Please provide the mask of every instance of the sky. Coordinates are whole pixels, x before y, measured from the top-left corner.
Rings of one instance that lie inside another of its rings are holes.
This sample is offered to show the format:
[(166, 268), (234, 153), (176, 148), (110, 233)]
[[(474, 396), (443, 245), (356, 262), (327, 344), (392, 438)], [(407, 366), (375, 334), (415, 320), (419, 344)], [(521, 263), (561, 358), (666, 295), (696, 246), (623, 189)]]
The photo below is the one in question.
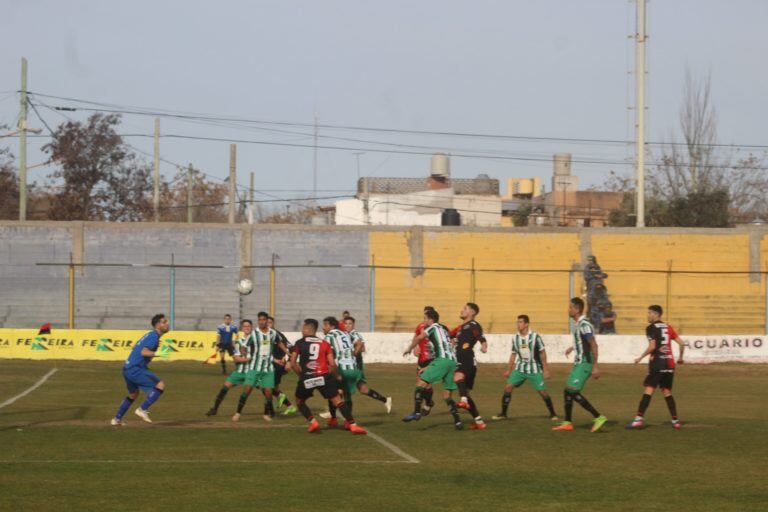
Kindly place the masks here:
[[(0, 0), (0, 31), (5, 37), (0, 59), (0, 124), (13, 125), (17, 120), (21, 56), (28, 58), (30, 92), (107, 104), (121, 110), (171, 111), (250, 120), (239, 124), (170, 118), (161, 119), (162, 134), (226, 139), (214, 141), (162, 138), (162, 173), (171, 177), (177, 164), (190, 164), (221, 180), (228, 174), (229, 140), (237, 139), (238, 184), (247, 185), (249, 172), (255, 172), (257, 190), (265, 197), (304, 198), (313, 191), (313, 122), (318, 122), (317, 187), (320, 198), (352, 193), (359, 175), (419, 177), (427, 175), (431, 151), (450, 152), (453, 177), (469, 178), (485, 173), (505, 183), (507, 178), (541, 176), (545, 184), (550, 183), (552, 153), (571, 152), (582, 187), (602, 184), (610, 170), (630, 174), (634, 148), (626, 144), (434, 135), (336, 128), (355, 127), (529, 137), (625, 141), (634, 139), (634, 75), (634, 51), (635, 3), (624, 0), (341, 1), (105, 1)], [(647, 139), (652, 142), (671, 138), (676, 130), (686, 68), (696, 76), (711, 76), (720, 143), (765, 144), (764, 116), (768, 110), (768, 69), (762, 64), (768, 43), (768, 2), (757, 0), (656, 0), (648, 3)], [(138, 150), (151, 154), (154, 115), (124, 115), (119, 132), (144, 136), (125, 139)], [(53, 129), (66, 118), (85, 120), (91, 111), (57, 112), (47, 107), (95, 105), (31, 95), (41, 116)], [(31, 137), (28, 161), (31, 166), (47, 159), (40, 151), (47, 137)], [(30, 180), (43, 181), (51, 167), (31, 169)], [(3, 138), (0, 143), (17, 152), (17, 139)], [(29, 126), (47, 129), (32, 111)]]

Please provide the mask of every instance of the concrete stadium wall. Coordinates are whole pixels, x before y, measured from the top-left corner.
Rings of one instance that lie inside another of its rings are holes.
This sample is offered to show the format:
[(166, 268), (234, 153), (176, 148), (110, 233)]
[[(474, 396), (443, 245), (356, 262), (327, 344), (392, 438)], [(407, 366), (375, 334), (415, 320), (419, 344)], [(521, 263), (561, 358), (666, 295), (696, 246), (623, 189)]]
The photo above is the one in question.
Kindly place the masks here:
[[(618, 315), (617, 328), (620, 334), (643, 333), (646, 305), (656, 302), (666, 307), (667, 318), (682, 334), (724, 332), (739, 334), (765, 332), (765, 271), (768, 267), (768, 228), (747, 228), (706, 230), (684, 229), (467, 228), (420, 228), (280, 225), (140, 224), (61, 222), (0, 222), (0, 327), (35, 327), (50, 320), (59, 328), (67, 324), (67, 267), (36, 266), (46, 263), (86, 263), (169, 264), (172, 256), (179, 265), (218, 265), (226, 268), (176, 269), (176, 329), (185, 330), (213, 329), (225, 311), (239, 317), (239, 298), (233, 286), (239, 277), (251, 277), (256, 285), (253, 293), (243, 298), (243, 317), (269, 308), (269, 268), (241, 269), (244, 265), (270, 265), (274, 254), (277, 265), (349, 265), (342, 268), (284, 268), (276, 270), (276, 307), (278, 328), (295, 331), (304, 317), (321, 317), (350, 309), (362, 330), (370, 329), (369, 270), (348, 266), (367, 265), (374, 258), (377, 266), (475, 268), (474, 276), (470, 271), (378, 268), (375, 274), (375, 331), (408, 332), (419, 322), (421, 309), (426, 303), (437, 307), (448, 325), (457, 324), (461, 304), (473, 298), (481, 306), (480, 320), (488, 332), (512, 332), (517, 314), (529, 313), (536, 329), (544, 333), (565, 333), (569, 326), (566, 311), (569, 288), (568, 269), (574, 270), (574, 292), (582, 294), (580, 264), (592, 253), (609, 275), (606, 284)], [(169, 268), (137, 267), (86, 267), (76, 270), (76, 328), (143, 329), (152, 313), (169, 310)], [(742, 272), (738, 274), (649, 274), (625, 270), (666, 270)], [(486, 272), (494, 269), (539, 271), (535, 272)]]

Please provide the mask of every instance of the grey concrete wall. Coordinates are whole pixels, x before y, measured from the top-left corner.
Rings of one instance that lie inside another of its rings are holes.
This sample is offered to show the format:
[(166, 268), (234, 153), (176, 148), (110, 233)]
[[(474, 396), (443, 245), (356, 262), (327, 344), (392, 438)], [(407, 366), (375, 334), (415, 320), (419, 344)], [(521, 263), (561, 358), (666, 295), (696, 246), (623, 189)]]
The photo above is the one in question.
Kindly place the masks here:
[[(269, 310), (269, 269), (240, 270), (243, 265), (270, 265), (274, 253), (278, 264), (366, 264), (368, 260), (368, 237), (365, 231), (317, 229), (306, 226), (248, 226), (165, 224), (49, 223), (0, 223), (0, 327), (36, 327), (50, 320), (56, 327), (66, 327), (68, 315), (68, 270), (66, 266), (38, 266), (37, 263), (69, 263), (71, 253), (74, 263), (95, 264), (123, 264), (131, 266), (83, 266), (76, 269), (76, 328), (146, 328), (150, 317), (157, 312), (169, 313), (170, 304), (170, 269), (147, 266), (155, 264), (170, 264), (172, 255), (177, 266), (175, 270), (175, 325), (177, 329), (214, 329), (226, 312), (238, 317), (255, 318), (258, 311)], [(297, 330), (303, 318), (337, 315), (346, 308), (352, 311), (362, 329), (369, 328), (369, 300), (368, 271), (364, 269), (277, 269), (276, 274), (276, 316), (279, 329)], [(235, 285), (241, 276), (253, 278), (254, 292), (241, 300)], [(225, 268), (183, 268), (184, 265), (211, 265)]]

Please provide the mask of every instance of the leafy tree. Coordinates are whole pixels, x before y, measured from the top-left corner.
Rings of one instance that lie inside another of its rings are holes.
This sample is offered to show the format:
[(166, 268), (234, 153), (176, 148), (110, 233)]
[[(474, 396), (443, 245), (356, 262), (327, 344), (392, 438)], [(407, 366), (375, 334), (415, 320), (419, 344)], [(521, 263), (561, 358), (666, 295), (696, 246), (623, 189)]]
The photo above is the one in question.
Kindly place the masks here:
[(49, 218), (56, 220), (96, 220), (127, 221), (146, 220), (151, 212), (151, 195), (152, 185), (150, 168), (141, 162), (124, 142), (115, 129), (120, 123), (120, 115), (92, 114), (85, 122), (71, 121), (61, 124), (53, 135), (52, 141), (42, 148), (59, 167), (48, 178), (64, 182), (59, 192), (52, 193), (48, 213)]

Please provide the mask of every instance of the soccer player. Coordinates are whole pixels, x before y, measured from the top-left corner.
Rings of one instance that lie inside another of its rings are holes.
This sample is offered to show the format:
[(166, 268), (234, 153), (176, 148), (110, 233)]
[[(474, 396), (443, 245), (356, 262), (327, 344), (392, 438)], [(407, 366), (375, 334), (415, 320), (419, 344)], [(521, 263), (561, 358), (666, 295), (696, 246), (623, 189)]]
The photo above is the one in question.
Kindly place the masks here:
[[(413, 350), (413, 354), (417, 357), (417, 374), (416, 385), (419, 385), (421, 371), (429, 365), (434, 357), (429, 348), (429, 342), (427, 338), (421, 338)], [(434, 406), (433, 395), (433, 388), (429, 383), (423, 392), (423, 404), (421, 412), (421, 416), (427, 416), (431, 412), (431, 408)], [(423, 332), (427, 324), (423, 321), (417, 325), (412, 342)], [(426, 305), (423, 310), (423, 314), (430, 310), (435, 311), (432, 306)]]
[(145, 334), (134, 346), (123, 366), (122, 370), (128, 393), (120, 405), (115, 416), (111, 421), (112, 426), (124, 425), (123, 417), (139, 394), (139, 390), (145, 391), (147, 396), (144, 402), (134, 411), (144, 422), (152, 423), (149, 414), (149, 409), (153, 403), (157, 401), (165, 390), (165, 384), (159, 377), (149, 370), (148, 366), (159, 346), (160, 339), (169, 329), (169, 320), (164, 314), (155, 314), (151, 320), (152, 330)]
[(298, 408), (301, 413), (309, 422), (308, 432), (312, 433), (318, 430), (320, 426), (305, 401), (312, 396), (315, 390), (319, 391), (321, 395), (332, 403), (335, 408), (339, 409), (349, 427), (349, 431), (355, 434), (367, 434), (365, 429), (357, 425), (348, 406), (340, 397), (337, 385), (338, 370), (331, 346), (328, 342), (316, 336), (318, 328), (318, 322), (314, 319), (305, 319), (302, 328), (303, 337), (294, 343), (291, 353), (290, 364), (299, 377), (295, 395)]
[(518, 333), (512, 339), (511, 353), (508, 364), (508, 369), (504, 374), (507, 379), (502, 398), (501, 413), (491, 419), (498, 420), (507, 419), (507, 413), (513, 390), (528, 381), (532, 384), (544, 401), (552, 421), (558, 421), (551, 398), (546, 390), (545, 379), (550, 379), (550, 373), (547, 362), (545, 347), (540, 335), (536, 332), (530, 330), (530, 320), (528, 315), (518, 315), (517, 320)]
[(448, 331), (443, 325), (439, 324), (439, 313), (434, 310), (427, 310), (424, 315), (425, 329), (421, 334), (415, 337), (403, 355), (407, 356), (424, 338), (428, 339), (427, 349), (435, 356), (427, 367), (421, 370), (414, 395), (414, 412), (403, 419), (404, 423), (421, 419), (423, 396), (424, 391), (427, 385), (442, 382), (444, 390), (443, 394), (444, 400), (452, 415), (455, 427), (458, 431), (464, 428), (460, 419), (455, 401), (451, 398), (451, 392), (457, 388), (453, 378), (457, 363), (455, 354)]
[(598, 412), (581, 393), (587, 381), (590, 377), (597, 379), (601, 376), (598, 367), (598, 348), (593, 328), (584, 315), (585, 303), (580, 297), (573, 297), (569, 303), (569, 314), (575, 323), (573, 335), (573, 346), (568, 348), (565, 353), (566, 357), (574, 353), (574, 366), (568, 378), (564, 392), (565, 404), (565, 421), (552, 429), (559, 431), (573, 431), (572, 418), (573, 401), (577, 402), (595, 418), (590, 432), (598, 432), (608, 419)]
[(222, 374), (226, 374), (226, 367), (225, 354), (228, 353), (232, 358), (234, 355), (234, 350), (233, 337), (237, 337), (237, 327), (232, 324), (232, 316), (229, 314), (225, 314), (223, 323), (218, 326), (217, 329), (216, 348), (218, 349), (220, 355), (222, 370)]
[(479, 313), (479, 305), (470, 302), (464, 305), (460, 313), (460, 317), (464, 322), (451, 333), (456, 342), (456, 354), (458, 363), (454, 377), (460, 396), (460, 400), (456, 405), (461, 408), (468, 409), (474, 420), (472, 429), (484, 429), (485, 425), (474, 401), (468, 393), (473, 387), (477, 371), (477, 366), (473, 347), (479, 342), (483, 353), (487, 353), (487, 343), (481, 325), (474, 319)]
[(343, 320), (344, 331), (349, 335), (352, 342), (357, 366), (360, 373), (360, 378), (357, 385), (357, 390), (375, 400), (382, 402), (385, 406), (388, 415), (391, 413), (392, 403), (392, 398), (384, 396), (374, 390), (369, 388), (367, 384), (367, 380), (364, 373), (364, 369), (363, 352), (365, 352), (365, 342), (361, 334), (355, 330), (355, 318), (350, 316)]
[(206, 414), (206, 416), (212, 416), (216, 415), (219, 407), (229, 391), (235, 386), (245, 384), (251, 386), (255, 384), (255, 373), (252, 367), (254, 366), (253, 359), (257, 352), (255, 339), (253, 335), (253, 322), (247, 318), (240, 321), (240, 336), (235, 345), (233, 358), (235, 362), (235, 370), (228, 376), (216, 397), (213, 407)]
[[(285, 406), (287, 407), (282, 415), (288, 415), (295, 414), (298, 410), (296, 406), (291, 403), (286, 394), (280, 390), (280, 385), (282, 378), (287, 372), (288, 357), (291, 347), (290, 343), (282, 332), (274, 328), (274, 318), (269, 315), (267, 324), (270, 329), (275, 330), (276, 336), (276, 341), (273, 355), (275, 359), (274, 371), (275, 375), (275, 382), (273, 392), (273, 396), (277, 396), (277, 408), (278, 410)], [(284, 345), (285, 350), (281, 349)]]
[[(236, 414), (232, 417), (233, 421), (238, 421), (249, 396), (255, 386), (260, 388), (265, 398), (264, 413), (263, 417), (265, 421), (271, 421), (275, 414), (272, 391), (274, 387), (274, 365), (277, 361), (273, 355), (277, 338), (276, 331), (268, 327), (268, 314), (262, 311), (258, 313), (257, 328), (253, 333), (256, 346), (256, 350), (251, 369), (256, 373), (252, 384), (246, 383), (244, 390), (240, 397)], [(286, 351), (286, 347), (281, 343), (281, 350)]]
[(660, 305), (652, 305), (648, 307), (647, 319), (649, 323), (646, 329), (646, 334), (649, 343), (642, 355), (634, 360), (637, 365), (649, 354), (649, 372), (644, 381), (644, 393), (641, 399), (636, 417), (626, 428), (642, 428), (644, 424), (644, 415), (649, 405), (656, 388), (660, 387), (665, 398), (671, 417), (671, 424), (674, 429), (681, 429), (681, 424), (677, 417), (676, 404), (672, 392), (672, 388), (676, 364), (672, 348), (672, 340), (680, 346), (680, 356), (678, 362), (683, 365), (684, 343), (672, 326), (662, 321), (663, 310)]

